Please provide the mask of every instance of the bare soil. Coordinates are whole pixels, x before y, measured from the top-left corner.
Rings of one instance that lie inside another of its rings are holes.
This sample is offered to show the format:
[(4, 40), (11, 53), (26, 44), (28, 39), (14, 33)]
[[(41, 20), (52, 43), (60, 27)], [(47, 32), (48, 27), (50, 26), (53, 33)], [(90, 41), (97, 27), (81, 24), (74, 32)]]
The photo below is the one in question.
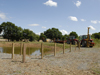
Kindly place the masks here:
[(65, 53), (64, 55), (61, 50), (56, 54), (56, 55), (55, 57), (53, 53), (49, 54), (51, 55), (45, 55), (42, 60), (41, 57), (42, 56), (28, 56), (27, 54), (26, 58), (26, 62), (24, 63), (22, 63), (22, 56), (20, 55), (14, 55), (14, 59), (11, 59), (11, 54), (0, 53), (0, 75), (100, 75), (100, 48), (82, 48), (82, 46), (80, 51), (77, 47), (76, 51), (74, 47), (73, 47), (71, 52), (70, 53), (68, 48), (67, 50), (66, 48)]

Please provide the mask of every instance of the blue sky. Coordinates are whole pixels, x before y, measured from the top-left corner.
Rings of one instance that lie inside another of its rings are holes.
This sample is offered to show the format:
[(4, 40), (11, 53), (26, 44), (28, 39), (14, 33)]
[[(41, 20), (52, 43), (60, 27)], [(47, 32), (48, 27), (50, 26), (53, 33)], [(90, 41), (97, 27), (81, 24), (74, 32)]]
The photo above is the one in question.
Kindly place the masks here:
[(24, 30), (24, 28), (29, 29), (38, 34), (45, 31), (50, 28), (54, 27), (59, 29), (63, 34), (68, 34), (72, 31), (74, 31), (78, 33), (78, 35), (88, 34), (87, 33), (87, 27), (89, 26), (91, 27), (90, 32), (91, 33), (99, 32), (100, 30), (100, 0), (0, 0), (0, 23), (9, 21), (13, 23), (18, 26), (22, 27)]

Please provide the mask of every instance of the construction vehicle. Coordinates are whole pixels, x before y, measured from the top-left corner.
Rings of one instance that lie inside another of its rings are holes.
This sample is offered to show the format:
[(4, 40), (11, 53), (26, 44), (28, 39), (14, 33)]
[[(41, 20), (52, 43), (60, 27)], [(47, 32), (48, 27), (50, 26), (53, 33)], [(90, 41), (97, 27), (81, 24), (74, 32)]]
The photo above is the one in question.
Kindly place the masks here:
[(88, 27), (88, 31), (87, 35), (84, 35), (80, 36), (80, 45), (82, 45), (82, 47), (92, 47), (96, 44), (93, 42), (93, 39), (91, 39), (91, 35), (89, 35), (89, 31), (90, 27)]
[(69, 36), (69, 38), (67, 40), (67, 44), (73, 43), (71, 44), (75, 45), (76, 44), (74, 43), (79, 41), (74, 37), (76, 36)]

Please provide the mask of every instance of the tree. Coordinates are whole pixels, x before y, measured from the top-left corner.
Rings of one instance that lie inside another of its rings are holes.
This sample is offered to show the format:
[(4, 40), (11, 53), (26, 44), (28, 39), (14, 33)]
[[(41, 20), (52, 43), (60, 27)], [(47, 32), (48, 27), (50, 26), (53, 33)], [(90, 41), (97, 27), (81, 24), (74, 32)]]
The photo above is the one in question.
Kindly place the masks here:
[(16, 41), (22, 40), (23, 34), (22, 36), (23, 29), (20, 27), (15, 26), (14, 29), (13, 35), (11, 37), (12, 42), (13, 40), (17, 40)]
[(38, 35), (36, 35), (36, 39), (35, 40), (39, 41), (40, 36)]
[(73, 31), (68, 35), (71, 36), (75, 36), (76, 39), (78, 37), (78, 34), (75, 32)]
[(100, 39), (100, 32), (98, 33), (96, 33), (92, 34), (92, 37), (96, 39)]
[(46, 37), (42, 32), (40, 35), (40, 39), (44, 41), (46, 41)]
[(61, 39), (62, 37), (62, 33), (56, 28), (51, 28), (53, 29), (49, 29), (44, 32), (44, 35), (46, 35), (46, 37), (52, 39), (52, 41), (55, 37), (56, 40), (57, 38)]
[(2, 31), (3, 33), (3, 38), (8, 39), (8, 42), (10, 40), (14, 41), (14, 40), (18, 41), (24, 39), (29, 39), (30, 41), (39, 40), (39, 36), (37, 35), (32, 31), (28, 29), (24, 29), (24, 30), (20, 27), (19, 27), (14, 24), (10, 22), (3, 22), (0, 26), (0, 35)]
[(66, 34), (62, 36), (62, 40), (67, 40), (68, 37), (70, 37)]
[(34, 41), (36, 38), (36, 34), (32, 31), (28, 29), (24, 29), (22, 33), (23, 35), (23, 39), (29, 39), (30, 41)]
[(16, 36), (15, 31), (17, 31), (15, 24), (14, 24), (10, 22), (3, 22), (0, 26), (0, 34), (3, 30), (3, 37), (9, 40), (8, 41), (10, 40), (8, 39), (12, 39), (12, 38), (15, 34)]

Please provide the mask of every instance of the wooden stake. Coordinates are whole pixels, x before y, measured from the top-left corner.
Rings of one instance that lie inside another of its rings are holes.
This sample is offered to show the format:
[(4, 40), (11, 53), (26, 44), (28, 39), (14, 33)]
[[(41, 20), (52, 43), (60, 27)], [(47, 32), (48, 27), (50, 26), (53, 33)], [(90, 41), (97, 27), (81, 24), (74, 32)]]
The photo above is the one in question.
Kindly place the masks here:
[(56, 56), (56, 43), (54, 43), (54, 56)]
[(79, 51), (80, 49), (80, 41), (79, 43)]
[(76, 44), (77, 42), (75, 40), (75, 51), (76, 49)]
[(22, 62), (25, 63), (25, 59), (26, 53), (26, 47), (25, 46), (27, 45), (23, 44), (23, 58)]
[(12, 43), (12, 60), (14, 57), (14, 43)]
[(65, 41), (63, 44), (63, 55), (65, 52)]
[(21, 42), (20, 44), (20, 55), (22, 55), (22, 48), (23, 44)]
[(43, 43), (41, 43), (41, 59), (43, 59)]
[(70, 53), (71, 51), (71, 41), (70, 43)]

